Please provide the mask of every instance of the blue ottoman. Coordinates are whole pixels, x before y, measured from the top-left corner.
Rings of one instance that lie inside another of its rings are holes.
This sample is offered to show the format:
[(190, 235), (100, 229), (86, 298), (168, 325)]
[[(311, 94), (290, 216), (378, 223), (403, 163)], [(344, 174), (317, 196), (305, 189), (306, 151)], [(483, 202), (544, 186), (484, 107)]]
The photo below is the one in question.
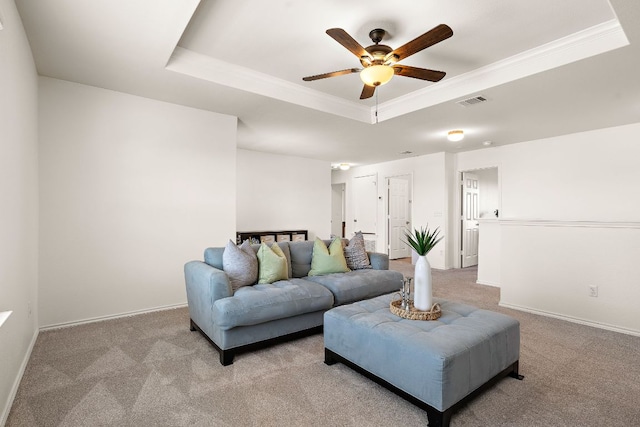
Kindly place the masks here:
[(379, 297), (333, 308), (324, 314), (324, 329), (325, 363), (329, 365), (340, 362), (362, 373), (427, 411), (429, 426), (448, 426), (453, 412), (463, 401), (472, 397), (486, 387), (506, 375), (522, 379), (518, 372), (520, 340), (519, 321), (506, 315), (436, 298), (442, 309), (442, 317), (435, 321), (423, 321), (403, 319), (391, 313), (389, 307), (393, 295), (384, 295)]

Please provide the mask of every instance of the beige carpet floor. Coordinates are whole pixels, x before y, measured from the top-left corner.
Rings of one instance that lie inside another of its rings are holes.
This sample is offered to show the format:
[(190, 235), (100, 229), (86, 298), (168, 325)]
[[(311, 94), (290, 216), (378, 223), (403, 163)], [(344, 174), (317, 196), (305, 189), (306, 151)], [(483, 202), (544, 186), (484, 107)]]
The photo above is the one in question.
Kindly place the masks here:
[[(428, 424), (423, 411), (342, 365), (326, 366), (323, 362), (323, 343), (321, 334), (237, 356), (233, 365), (224, 367), (219, 364), (217, 352), (197, 333), (188, 331), (188, 310), (184, 308), (42, 332), (38, 338), (7, 422), (8, 427), (23, 426), (415, 426)], [(499, 289), (475, 284), (476, 269), (433, 271), (434, 295), (509, 314), (521, 321), (521, 349), (520, 372), (525, 375), (524, 381), (505, 378), (463, 407), (452, 418), (452, 426), (640, 426), (640, 338), (498, 307)], [(401, 261), (392, 263), (392, 268), (411, 274), (411, 265)]]

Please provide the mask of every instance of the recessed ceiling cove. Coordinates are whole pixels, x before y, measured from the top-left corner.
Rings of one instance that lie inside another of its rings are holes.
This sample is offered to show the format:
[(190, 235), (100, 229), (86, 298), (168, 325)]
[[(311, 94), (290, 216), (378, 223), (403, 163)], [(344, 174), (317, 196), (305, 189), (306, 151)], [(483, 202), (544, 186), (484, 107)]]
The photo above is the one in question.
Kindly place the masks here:
[[(460, 0), (454, 3), (437, 1), (358, 2), (326, 1), (322, 7), (306, 2), (244, 0), (201, 1), (167, 65), (167, 70), (366, 123), (386, 120), (445, 102), (465, 98), (487, 89), (627, 45), (628, 41), (607, 1), (585, 2), (581, 0), (520, 2)], [(426, 83), (419, 79), (397, 79), (376, 89), (376, 96), (361, 98), (363, 85), (358, 72), (349, 72), (339, 77), (314, 81), (302, 81), (302, 77), (315, 75), (323, 71), (350, 69), (353, 54), (338, 43), (332, 42), (325, 33), (326, 29), (339, 28), (361, 44), (369, 40), (369, 33), (378, 23), (392, 29), (384, 34), (384, 44), (401, 47), (426, 30), (445, 23), (453, 30), (454, 36), (403, 59), (402, 64), (411, 67), (446, 71), (446, 76), (437, 83)]]

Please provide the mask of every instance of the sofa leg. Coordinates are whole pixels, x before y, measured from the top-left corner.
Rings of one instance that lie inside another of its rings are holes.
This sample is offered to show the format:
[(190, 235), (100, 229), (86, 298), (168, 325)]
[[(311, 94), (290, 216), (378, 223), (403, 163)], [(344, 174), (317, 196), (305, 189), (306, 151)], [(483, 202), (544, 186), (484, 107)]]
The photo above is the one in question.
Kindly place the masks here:
[(227, 350), (218, 349), (219, 352), (220, 362), (223, 366), (227, 366), (232, 364), (235, 355), (233, 351)]
[(190, 318), (190, 331), (200, 331), (203, 337), (219, 352), (220, 363), (224, 366), (232, 365), (235, 354), (235, 350), (223, 350), (210, 339), (194, 321)]

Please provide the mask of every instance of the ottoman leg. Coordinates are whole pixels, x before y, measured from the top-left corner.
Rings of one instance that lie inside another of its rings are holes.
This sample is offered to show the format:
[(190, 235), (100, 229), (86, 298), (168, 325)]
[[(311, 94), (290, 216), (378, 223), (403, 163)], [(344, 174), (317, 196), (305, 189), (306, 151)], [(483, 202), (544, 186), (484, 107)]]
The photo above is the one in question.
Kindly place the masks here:
[(434, 408), (428, 407), (426, 409), (428, 421), (428, 427), (449, 427), (452, 413), (451, 409), (441, 412)]
[(519, 360), (513, 363), (511, 372), (509, 372), (509, 376), (518, 380), (523, 380), (524, 378), (524, 376), (519, 374)]

